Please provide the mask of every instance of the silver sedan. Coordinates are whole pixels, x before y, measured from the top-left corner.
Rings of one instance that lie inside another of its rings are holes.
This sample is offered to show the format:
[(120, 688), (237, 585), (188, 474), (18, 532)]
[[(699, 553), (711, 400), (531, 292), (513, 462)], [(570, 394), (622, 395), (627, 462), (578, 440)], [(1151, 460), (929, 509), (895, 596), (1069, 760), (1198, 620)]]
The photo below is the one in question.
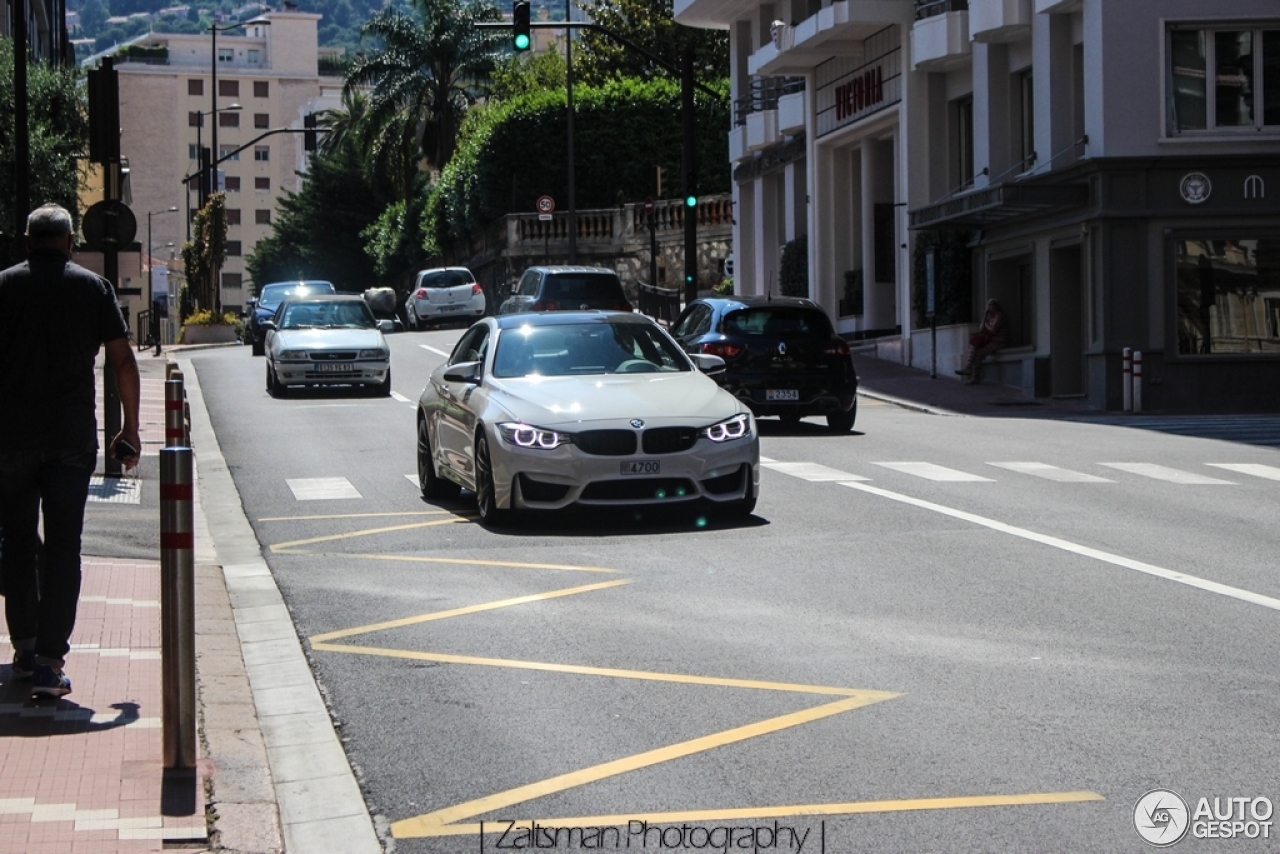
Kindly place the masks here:
[(359, 296), (351, 295), (292, 297), (281, 304), (272, 320), (265, 323), (266, 386), (273, 397), (284, 397), (292, 386), (349, 385), (367, 388), (384, 397), (391, 394), (390, 349), (382, 333), (392, 330), (392, 321), (376, 319), (366, 302)]
[(662, 328), (642, 315), (619, 312), (555, 312), (487, 317), (464, 333), (446, 363), (434, 372), (420, 398), (417, 415), (417, 457), (421, 490), (426, 499), (451, 497), (463, 487), (475, 491), (480, 518), (487, 524), (501, 524), (516, 509), (556, 509), (574, 505), (667, 505), (702, 500), (732, 515), (747, 516), (755, 509), (759, 479), (759, 441), (751, 411), (704, 373), (724, 368), (716, 356), (686, 355)]

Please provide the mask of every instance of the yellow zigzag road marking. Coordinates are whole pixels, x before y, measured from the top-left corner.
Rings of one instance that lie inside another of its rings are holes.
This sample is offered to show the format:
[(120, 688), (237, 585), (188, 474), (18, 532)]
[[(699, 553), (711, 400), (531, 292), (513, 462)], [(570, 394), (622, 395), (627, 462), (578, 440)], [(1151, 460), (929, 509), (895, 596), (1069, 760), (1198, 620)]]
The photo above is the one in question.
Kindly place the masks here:
[(354, 538), (363, 536), (457, 523), (468, 520), (457, 516), (446, 519), (422, 522), (335, 534), (286, 542), (272, 545), (271, 550), (276, 553), (285, 553), (293, 547), (331, 541)]
[(280, 517), (260, 517), (258, 522), (302, 521), (340, 519), (397, 517), (410, 516), (445, 515), (452, 515), (452, 511), (444, 510), (434, 510), (430, 511), (403, 511), (379, 513), (339, 514), (311, 515)]
[[(617, 827), (635, 821), (656, 824), (673, 824), (689, 822), (718, 822), (786, 818), (801, 816), (820, 816), (1007, 806), (1044, 805), (1089, 802), (1105, 800), (1100, 794), (1090, 791), (1057, 792), (1004, 795), (961, 796), (956, 797), (795, 805), (751, 808), (734, 808), (552, 818), (536, 820), (539, 826), (561, 828)], [(482, 824), (450, 824), (434, 830), (430, 835), (480, 835)], [(535, 820), (505, 821), (489, 823), (488, 833), (519, 829), (531, 829)], [(393, 834), (400, 838), (399, 826), (431, 817), (435, 813), (393, 824)]]

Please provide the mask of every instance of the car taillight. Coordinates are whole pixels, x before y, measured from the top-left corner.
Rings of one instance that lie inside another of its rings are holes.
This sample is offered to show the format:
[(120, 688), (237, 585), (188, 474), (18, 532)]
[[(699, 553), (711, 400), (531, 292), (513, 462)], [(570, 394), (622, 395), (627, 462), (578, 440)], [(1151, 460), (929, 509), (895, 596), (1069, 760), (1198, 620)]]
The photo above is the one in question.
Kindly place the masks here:
[(825, 354), (830, 355), (849, 356), (851, 352), (847, 342), (841, 341), (839, 342), (827, 347), (824, 351)]
[(472, 296), (480, 295), (484, 292), (481, 287), (478, 283), (473, 283), (471, 292)]
[(427, 299), (427, 292), (425, 288), (422, 288), (417, 291), (416, 296), (417, 299), (423, 300)]
[(549, 301), (536, 301), (531, 306), (531, 311), (554, 311), (558, 309), (558, 305), (556, 303)]
[(724, 342), (711, 342), (702, 344), (702, 353), (718, 356), (727, 360), (737, 357), (745, 349), (741, 346)]

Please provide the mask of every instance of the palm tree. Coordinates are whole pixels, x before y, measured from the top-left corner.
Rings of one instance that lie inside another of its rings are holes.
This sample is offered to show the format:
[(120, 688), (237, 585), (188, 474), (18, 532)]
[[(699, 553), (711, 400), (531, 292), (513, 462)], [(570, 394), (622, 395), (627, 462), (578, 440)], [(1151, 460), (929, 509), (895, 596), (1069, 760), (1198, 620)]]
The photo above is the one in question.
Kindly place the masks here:
[[(487, 0), (410, 0), (416, 15), (410, 16), (394, 8), (383, 9), (365, 24), (361, 35), (377, 38), (383, 46), (356, 59), (350, 71), (344, 88), (368, 87), (370, 92), (367, 113), (368, 135), (363, 138), (370, 142), (391, 143), (391, 134), (397, 135), (397, 144), (409, 137), (435, 169), (443, 168), (453, 154), (459, 127), (467, 109), (483, 94), (483, 88), (495, 64), (495, 56), (504, 37), (496, 30), (477, 28), (475, 23), (501, 20), (500, 12)], [(391, 162), (390, 153), (382, 160)]]
[(319, 126), (329, 129), (329, 133), (320, 136), (317, 145), (318, 152), (323, 155), (332, 155), (349, 142), (358, 145), (361, 125), (367, 117), (368, 107), (368, 99), (362, 90), (350, 86), (344, 87), (341, 98), (342, 108), (321, 111), (316, 118)]

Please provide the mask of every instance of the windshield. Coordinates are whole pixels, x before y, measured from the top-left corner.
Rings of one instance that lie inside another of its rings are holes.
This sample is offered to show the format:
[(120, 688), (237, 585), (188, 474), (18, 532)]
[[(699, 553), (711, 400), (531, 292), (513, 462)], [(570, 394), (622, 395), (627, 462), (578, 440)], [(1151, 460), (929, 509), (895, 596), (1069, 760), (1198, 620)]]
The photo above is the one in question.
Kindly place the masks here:
[(361, 300), (338, 302), (295, 302), (285, 306), (279, 329), (283, 330), (311, 328), (340, 328), (369, 329), (376, 328), (376, 321), (367, 305)]
[(323, 282), (310, 282), (308, 283), (286, 283), (267, 285), (263, 287), (258, 299), (258, 305), (263, 308), (273, 308), (289, 296), (304, 296), (310, 294), (331, 294), (335, 292), (331, 284)]
[(617, 277), (609, 274), (568, 274), (559, 273), (548, 277), (545, 283), (543, 297), (547, 299), (569, 301), (599, 299), (620, 301), (624, 299), (621, 285)]
[(421, 286), (429, 288), (446, 288), (470, 284), (475, 281), (468, 271), (452, 270), (444, 270), (437, 272), (424, 274), (421, 281)]
[(494, 376), (501, 378), (532, 376), (562, 376), (619, 373), (644, 373), (689, 371), (690, 367), (682, 352), (658, 327), (644, 323), (586, 323), (546, 326), (527, 325), (503, 331), (498, 339), (494, 365)]
[(787, 307), (760, 307), (731, 312), (724, 318), (721, 331), (729, 335), (775, 339), (784, 338), (808, 338), (825, 340), (833, 336), (834, 332), (828, 319), (824, 313), (810, 309)]

